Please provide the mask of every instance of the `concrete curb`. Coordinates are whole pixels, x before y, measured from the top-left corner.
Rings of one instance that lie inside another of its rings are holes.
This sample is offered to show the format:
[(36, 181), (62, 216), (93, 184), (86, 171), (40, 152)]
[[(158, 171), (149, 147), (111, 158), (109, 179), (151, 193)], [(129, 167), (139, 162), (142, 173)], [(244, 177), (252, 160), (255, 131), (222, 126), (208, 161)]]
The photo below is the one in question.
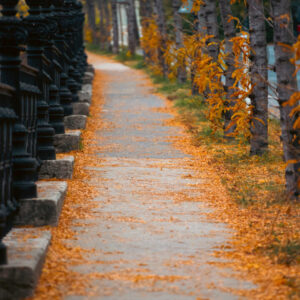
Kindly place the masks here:
[(36, 229), (21, 229), (17, 228), (10, 231), (4, 239), (5, 244), (7, 245), (8, 259), (8, 264), (0, 266), (0, 300), (22, 299), (33, 295), (36, 286), (41, 273), (46, 255), (51, 239), (51, 233), (48, 231), (39, 231)]
[(57, 153), (64, 153), (69, 152), (74, 150), (78, 150), (80, 149), (80, 145), (81, 133), (78, 129), (73, 131), (69, 131), (63, 134), (58, 134), (54, 136), (54, 145)]
[(65, 128), (67, 130), (71, 130), (84, 129), (86, 128), (87, 116), (81, 115), (69, 115), (71, 116), (67, 116), (64, 118)]
[(92, 94), (87, 91), (82, 90), (81, 89), (78, 93), (79, 102), (82, 102), (91, 103), (92, 95)]
[(15, 220), (15, 225), (22, 226), (28, 225), (35, 226), (48, 226), (46, 225), (56, 226), (58, 223), (60, 214), (67, 190), (67, 183), (59, 181), (52, 181), (46, 182), (40, 181), (37, 182), (38, 190), (38, 197), (30, 199), (21, 199), (19, 212)]
[(52, 160), (47, 160), (43, 161), (42, 165), (39, 171), (39, 179), (49, 179), (53, 178), (60, 179), (71, 179), (73, 175), (74, 160), (74, 156), (67, 156), (65, 157), (60, 159)]
[(89, 64), (88, 64), (86, 69), (87, 71), (88, 72), (89, 72), (94, 74), (95, 73), (95, 69), (93, 65)]
[(92, 83), (94, 77), (94, 73), (92, 72), (86, 71), (82, 80), (83, 80), (83, 84), (87, 84)]
[(76, 115), (83, 115), (88, 116), (89, 114), (90, 104), (86, 102), (75, 102), (77, 103), (72, 103), (73, 110), (73, 114)]

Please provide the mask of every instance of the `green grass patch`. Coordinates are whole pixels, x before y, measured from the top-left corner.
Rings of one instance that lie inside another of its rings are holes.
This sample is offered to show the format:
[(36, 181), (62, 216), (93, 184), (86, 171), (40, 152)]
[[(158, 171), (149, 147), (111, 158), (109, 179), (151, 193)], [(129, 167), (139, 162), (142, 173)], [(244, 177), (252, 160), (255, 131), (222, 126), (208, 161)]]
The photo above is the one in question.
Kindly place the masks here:
[(274, 243), (270, 245), (268, 250), (269, 250), (271, 256), (276, 259), (277, 263), (282, 264), (288, 265), (299, 264), (300, 262), (300, 240), (288, 240), (283, 246), (280, 242)]
[(142, 60), (141, 60), (137, 62), (133, 65), (134, 70), (135, 69), (145, 69), (146, 67), (146, 65), (144, 61)]
[(158, 87), (158, 92), (165, 94), (179, 93), (186, 95), (189, 93), (190, 85), (189, 83), (179, 83), (175, 81), (170, 81), (167, 79), (157, 76), (154, 80), (162, 86)]
[(84, 147), (83, 140), (80, 136), (79, 145), (79, 150), (82, 151), (84, 150)]
[(88, 43), (87, 45), (86, 43), (86, 49), (91, 52), (96, 54), (108, 56), (113, 56), (112, 52), (105, 50), (100, 49), (100, 46), (96, 44), (92, 44)]
[(127, 47), (123, 47), (116, 56), (115, 59), (120, 62), (135, 61), (139, 62), (143, 62), (143, 56), (137, 54), (133, 55), (129, 55), (128, 49)]

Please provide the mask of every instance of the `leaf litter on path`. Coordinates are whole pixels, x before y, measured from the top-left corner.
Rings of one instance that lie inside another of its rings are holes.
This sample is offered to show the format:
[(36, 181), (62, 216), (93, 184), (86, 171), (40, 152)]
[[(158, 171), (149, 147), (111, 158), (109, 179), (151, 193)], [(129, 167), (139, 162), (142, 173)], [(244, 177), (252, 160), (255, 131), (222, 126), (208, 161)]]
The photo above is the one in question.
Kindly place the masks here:
[[(99, 193), (93, 182), (93, 167), (101, 167), (105, 159), (101, 158), (95, 154), (106, 150), (108, 146), (99, 146), (99, 137), (96, 132), (104, 128), (109, 129), (111, 125), (101, 119), (101, 110), (104, 102), (102, 90), (107, 80), (100, 72), (96, 71), (93, 90), (94, 90), (93, 101), (91, 107), (91, 115), (88, 119), (87, 128), (83, 132), (83, 150), (71, 154), (75, 156), (75, 163), (74, 178), (68, 181), (68, 191), (58, 228), (50, 228), (53, 235), (52, 243), (50, 248), (39, 284), (33, 299), (62, 299), (68, 295), (94, 296), (98, 292), (93, 285), (93, 279), (123, 280), (138, 284), (153, 286), (157, 280), (173, 282), (177, 280), (186, 279), (179, 276), (161, 276), (153, 274), (142, 275), (143, 269), (121, 272), (95, 273), (83, 274), (73, 270), (69, 267), (85, 262), (90, 264), (89, 257), (95, 250), (71, 246), (68, 241), (78, 239), (77, 232), (74, 228), (74, 220), (86, 220), (86, 225), (95, 218), (95, 209), (98, 204), (93, 200)], [(236, 232), (232, 240), (217, 251), (215, 255), (221, 257), (229, 257), (231, 262), (221, 263), (211, 262), (219, 267), (230, 267), (239, 271), (238, 276), (251, 280), (259, 284), (259, 288), (254, 290), (229, 290), (233, 293), (253, 299), (286, 299), (293, 289), (293, 285), (285, 284), (290, 278), (299, 276), (299, 266), (288, 267), (274, 264), (269, 258), (255, 251), (258, 243), (265, 243), (268, 239), (261, 236), (257, 240), (257, 234), (261, 234), (267, 220), (261, 217), (263, 213), (248, 209), (242, 209), (230, 198), (217, 173), (212, 157), (205, 147), (195, 147), (190, 136), (184, 132), (185, 128), (169, 101), (165, 99), (166, 107), (160, 111), (174, 116), (167, 124), (181, 129), (181, 133), (178, 137), (172, 138), (172, 143), (187, 154), (192, 155), (193, 159), (187, 159), (186, 163), (194, 173), (185, 175), (188, 180), (190, 176), (204, 180), (201, 185), (202, 197), (200, 201), (204, 201), (214, 208), (213, 211), (207, 213), (207, 218), (217, 222), (227, 222)], [(198, 201), (185, 195), (177, 193), (178, 201)], [(108, 288), (103, 288), (103, 295), (108, 295), (113, 292)], [(145, 222), (143, 220), (122, 220), (133, 223)], [(219, 285), (209, 287), (228, 290), (230, 289)], [(143, 73), (145, 80), (145, 86), (152, 85)], [(182, 260), (179, 264), (187, 264), (191, 262)], [(97, 60), (96, 56), (90, 55), (91, 60)], [(222, 166), (218, 166), (218, 170), (225, 172)], [(175, 218), (170, 218), (169, 222), (176, 222)], [(92, 263), (108, 263), (100, 260)], [(136, 71), (137, 77), (142, 71)], [(196, 299), (205, 299), (200, 297)]]

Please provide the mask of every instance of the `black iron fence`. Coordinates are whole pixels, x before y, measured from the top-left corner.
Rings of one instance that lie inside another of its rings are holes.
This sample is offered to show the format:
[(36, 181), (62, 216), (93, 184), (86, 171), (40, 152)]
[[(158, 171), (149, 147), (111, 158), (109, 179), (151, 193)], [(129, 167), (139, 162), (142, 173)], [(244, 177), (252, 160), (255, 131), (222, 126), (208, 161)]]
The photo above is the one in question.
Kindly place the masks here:
[(0, 148), (0, 264), (6, 264), (6, 249), (1, 240), (13, 226), (13, 218), (18, 209), (18, 200), (22, 198), (33, 198), (37, 196), (36, 182), (38, 170), (43, 160), (51, 160), (56, 159), (55, 150), (53, 144), (54, 134), (64, 133), (64, 116), (72, 114), (72, 102), (78, 101), (77, 93), (81, 88), (82, 80), (87, 64), (83, 41), (83, 31), (84, 15), (82, 11), (82, 4), (76, 0), (25, 0), (29, 10), (19, 18), (18, 8), (19, 0), (0, 0)]

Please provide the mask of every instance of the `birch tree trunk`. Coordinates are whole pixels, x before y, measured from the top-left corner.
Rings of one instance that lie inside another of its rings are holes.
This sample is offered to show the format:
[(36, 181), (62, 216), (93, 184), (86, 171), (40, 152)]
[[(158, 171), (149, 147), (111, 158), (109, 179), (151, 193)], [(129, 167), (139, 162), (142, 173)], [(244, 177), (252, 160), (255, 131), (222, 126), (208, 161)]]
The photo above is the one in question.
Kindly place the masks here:
[(112, 17), (113, 35), (113, 45), (112, 49), (114, 54), (117, 54), (119, 51), (119, 29), (117, 11), (117, 5), (116, 0), (112, 0), (112, 5), (111, 3), (112, 11)]
[(164, 77), (167, 77), (168, 73), (168, 70), (167, 65), (164, 58), (164, 50), (162, 49), (166, 49), (167, 45), (167, 35), (165, 19), (165, 15), (162, 3), (162, 0), (154, 0), (154, 5), (156, 17), (156, 20), (161, 37), (161, 44), (158, 50), (158, 55), (162, 71)]
[(232, 87), (235, 81), (231, 74), (235, 71), (234, 62), (234, 55), (232, 49), (233, 46), (231, 41), (229, 40), (235, 36), (235, 27), (233, 19), (229, 23), (230, 16), (232, 16), (231, 6), (228, 0), (219, 0), (220, 12), (224, 31), (225, 43), (225, 51), (226, 57), (225, 61), (227, 68), (225, 72), (225, 82), (224, 89), (227, 95), (227, 98), (225, 104), (226, 110), (224, 114), (224, 136), (229, 137), (228, 135), (234, 131), (235, 126), (228, 127), (230, 123), (233, 113), (231, 108), (235, 105), (235, 101), (232, 100), (232, 96), (234, 92), (234, 89), (230, 87)]
[(128, 0), (128, 4), (126, 6), (127, 19), (128, 31), (128, 48), (131, 55), (134, 55), (136, 50), (136, 42), (135, 31), (134, 26), (135, 28), (134, 22), (135, 24), (134, 15), (134, 0)]
[(106, 0), (103, 0), (104, 17), (105, 35), (105, 48), (107, 51), (111, 51), (111, 21), (110, 10), (109, 6), (110, 2)]
[[(172, 0), (172, 4), (174, 17), (175, 37), (176, 49), (179, 49), (183, 47), (183, 41), (182, 24), (182, 20), (180, 15), (178, 11), (180, 9), (182, 2), (181, 0)], [(185, 82), (187, 79), (187, 74), (185, 66), (181, 66), (178, 68), (177, 77), (178, 81), (181, 83)]]
[(213, 37), (208, 40), (208, 44), (209, 43), (213, 42), (213, 44), (207, 47), (210, 55), (214, 60), (215, 61), (217, 61), (219, 52), (219, 31), (218, 27), (217, 14), (216, 1), (214, 0), (205, 0), (204, 10), (206, 26), (207, 33), (208, 35), (212, 35)]
[(87, 9), (88, 23), (89, 27), (92, 32), (92, 37), (93, 43), (96, 42), (96, 31), (95, 14), (95, 1), (93, 0), (88, 0), (86, 1)]
[(145, 13), (142, 14), (142, 12), (143, 8), (141, 11), (141, 16), (148, 18), (151, 18), (153, 14), (153, 0), (141, 0), (140, 2), (142, 7), (143, 4)]
[(197, 13), (197, 32), (201, 34), (201, 35), (205, 35), (207, 34), (207, 30), (205, 16), (205, 6), (203, 5), (201, 5), (200, 9)]
[(117, 9), (119, 17), (120, 27), (119, 26), (120, 30), (120, 34), (121, 44), (122, 50), (124, 47), (124, 28), (123, 24), (122, 11), (122, 7), (121, 5), (117, 5)]
[(136, 46), (139, 46), (140, 44), (140, 37), (138, 25), (137, 19), (136, 10), (135, 0), (132, 1), (133, 5), (133, 11), (134, 17), (133, 15), (134, 21), (134, 28), (135, 38), (135, 42)]
[(104, 17), (104, 13), (103, 0), (98, 0), (97, 3), (100, 16), (100, 25), (99, 23), (100, 29), (100, 49), (103, 50), (105, 49), (105, 34)]
[(286, 189), (290, 198), (299, 200), (299, 181), (300, 176), (299, 172), (300, 164), (300, 133), (299, 129), (293, 129), (293, 125), (295, 121), (295, 117), (291, 117), (290, 114), (293, 108), (299, 104), (298, 102), (294, 107), (286, 105), (285, 104), (289, 99), (292, 94), (298, 90), (296, 78), (294, 75), (295, 67), (290, 60), (293, 56), (292, 52), (289, 48), (284, 46), (284, 44), (289, 46), (292, 45), (295, 40), (293, 36), (292, 23), (292, 19), (290, 9), (290, 0), (271, 0), (274, 22), (274, 33), (275, 55), (276, 62), (275, 63), (277, 78), (277, 90), (279, 99), (278, 100), (280, 107), (281, 139), (283, 144), (284, 158), (286, 162), (288, 162), (285, 173), (286, 183)]
[(144, 19), (145, 18), (147, 13), (146, 8), (146, 2), (148, 1), (144, 0), (140, 0), (139, 3), (140, 3), (139, 7), (139, 11), (141, 19), (142, 23)]
[(253, 89), (250, 97), (253, 108), (253, 118), (250, 125), (251, 134), (250, 143), (250, 155), (261, 155), (267, 151), (268, 145), (268, 86), (267, 59), (266, 38), (266, 34), (264, 13), (263, 0), (247, 0), (249, 7), (249, 23), (251, 55), (251, 64), (250, 68), (251, 84)]

